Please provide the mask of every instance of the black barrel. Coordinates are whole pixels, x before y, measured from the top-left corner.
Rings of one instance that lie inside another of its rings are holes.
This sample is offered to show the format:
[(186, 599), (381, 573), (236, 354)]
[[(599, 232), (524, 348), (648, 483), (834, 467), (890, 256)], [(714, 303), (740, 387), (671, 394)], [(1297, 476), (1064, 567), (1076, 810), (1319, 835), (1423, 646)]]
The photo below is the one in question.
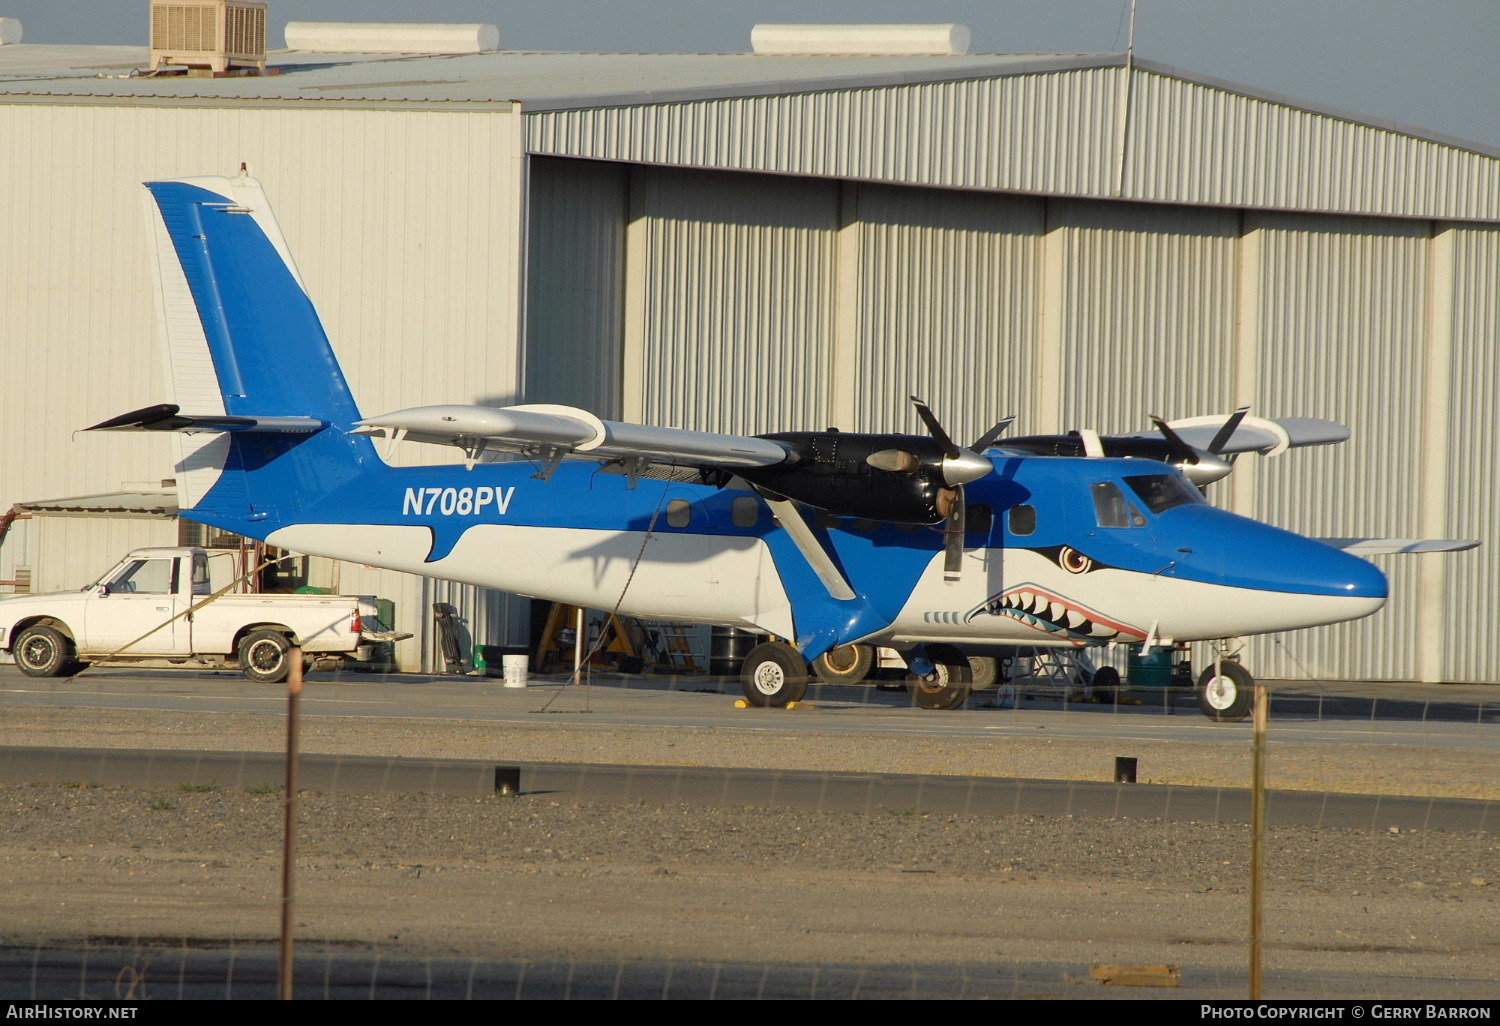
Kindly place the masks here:
[(710, 633), (709, 674), (715, 676), (739, 676), (744, 658), (761, 639), (761, 635), (731, 627), (712, 626)]

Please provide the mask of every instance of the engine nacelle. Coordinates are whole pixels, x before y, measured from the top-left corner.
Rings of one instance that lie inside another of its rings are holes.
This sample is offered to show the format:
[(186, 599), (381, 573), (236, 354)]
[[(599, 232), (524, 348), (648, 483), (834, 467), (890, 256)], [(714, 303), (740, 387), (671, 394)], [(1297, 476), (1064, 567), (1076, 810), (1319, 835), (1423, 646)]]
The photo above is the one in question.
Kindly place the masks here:
[(979, 476), (978, 465), (955, 472), (940, 443), (930, 437), (905, 434), (879, 434), (831, 431), (827, 432), (788, 432), (758, 436), (788, 445), (797, 458), (779, 466), (739, 469), (738, 475), (758, 487), (836, 515), (902, 523), (930, 524), (942, 521), (950, 511), (955, 497), (951, 486)]

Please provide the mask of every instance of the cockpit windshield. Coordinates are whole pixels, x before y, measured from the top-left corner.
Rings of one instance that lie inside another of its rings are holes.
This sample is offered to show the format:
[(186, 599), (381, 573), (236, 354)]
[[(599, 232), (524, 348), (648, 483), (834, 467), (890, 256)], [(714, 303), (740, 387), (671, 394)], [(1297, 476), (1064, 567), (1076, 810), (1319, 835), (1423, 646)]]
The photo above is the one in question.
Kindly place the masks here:
[(1201, 493), (1178, 474), (1155, 474), (1125, 477), (1124, 481), (1147, 506), (1154, 515), (1179, 505), (1207, 502)]

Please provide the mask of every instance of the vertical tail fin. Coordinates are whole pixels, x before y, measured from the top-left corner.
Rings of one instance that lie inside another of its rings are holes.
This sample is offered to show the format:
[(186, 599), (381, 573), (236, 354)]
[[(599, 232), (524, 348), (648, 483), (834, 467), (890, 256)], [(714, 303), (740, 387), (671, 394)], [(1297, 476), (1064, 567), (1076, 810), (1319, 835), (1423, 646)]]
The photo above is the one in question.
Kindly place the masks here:
[[(148, 221), (154, 246), (159, 321), (163, 331), (170, 388), (184, 415), (241, 417), (311, 416), (327, 425), (312, 433), (290, 434), (261, 430), (179, 434), (179, 503), (189, 517), (253, 535), (264, 535), (281, 517), (351, 478), (374, 456), (367, 439), (346, 434), (361, 417), (259, 181), (243, 176), (236, 178), (196, 178), (146, 183)], [(263, 521), (260, 531), (246, 528)]]

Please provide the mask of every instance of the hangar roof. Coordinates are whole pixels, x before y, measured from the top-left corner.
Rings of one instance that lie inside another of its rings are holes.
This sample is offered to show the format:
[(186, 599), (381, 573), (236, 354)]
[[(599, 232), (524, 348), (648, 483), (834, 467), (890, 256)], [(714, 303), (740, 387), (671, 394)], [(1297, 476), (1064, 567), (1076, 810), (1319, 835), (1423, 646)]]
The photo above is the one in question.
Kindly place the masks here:
[(254, 99), (309, 102), (352, 101), (374, 104), (486, 103), (520, 101), (529, 109), (629, 104), (895, 85), (1119, 64), (1123, 57), (1114, 54), (918, 56), (576, 53), (503, 51), (462, 55), (325, 54), (296, 51), (272, 51), (267, 64), (281, 73), (272, 76), (188, 77), (179, 74), (154, 77), (145, 72), (149, 53), (144, 47), (15, 45), (0, 47), (0, 95), (201, 99)]
[(1500, 222), (1500, 150), (1229, 83), (1176, 68), (1114, 54), (904, 56), (495, 52), (463, 55), (326, 54), (278, 50), (269, 56), (277, 75), (212, 78), (146, 74), (146, 48), (16, 44), (0, 47), (0, 102), (189, 107), (516, 111), (526, 114), (526, 149), (534, 154), (980, 190), (1242, 208)]

